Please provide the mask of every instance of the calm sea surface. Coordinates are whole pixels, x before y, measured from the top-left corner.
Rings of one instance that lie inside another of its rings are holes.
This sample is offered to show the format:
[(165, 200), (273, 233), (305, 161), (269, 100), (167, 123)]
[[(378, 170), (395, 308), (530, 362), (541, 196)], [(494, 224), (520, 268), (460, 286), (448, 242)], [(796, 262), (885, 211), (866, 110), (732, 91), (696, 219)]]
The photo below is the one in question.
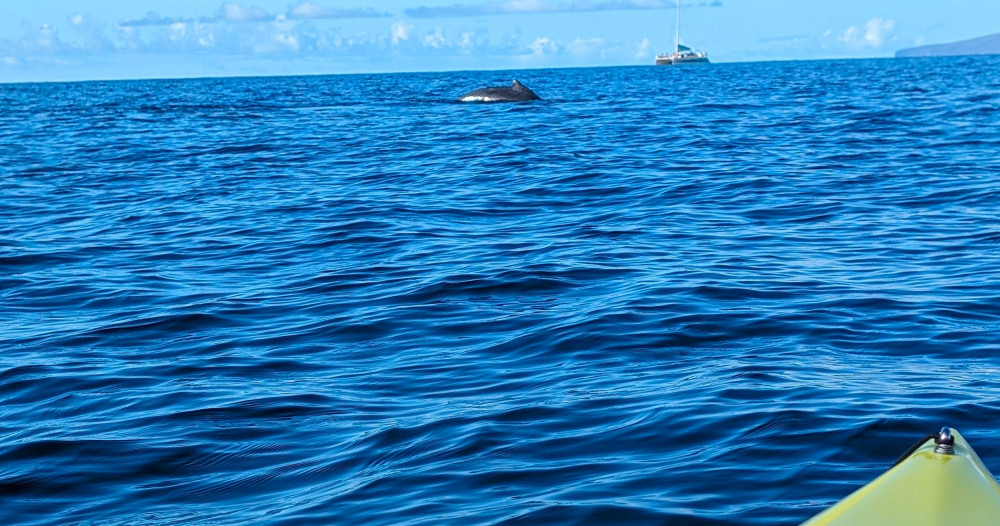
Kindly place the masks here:
[[(763, 525), (797, 524), (876, 476), (918, 437), (949, 424), (963, 432), (994, 472), (1000, 465), (1000, 57), (486, 72), (0, 85), (0, 521), (4, 524), (662, 524)], [(532, 104), (464, 105), (451, 102), (463, 92), (516, 78), (545, 98)]]

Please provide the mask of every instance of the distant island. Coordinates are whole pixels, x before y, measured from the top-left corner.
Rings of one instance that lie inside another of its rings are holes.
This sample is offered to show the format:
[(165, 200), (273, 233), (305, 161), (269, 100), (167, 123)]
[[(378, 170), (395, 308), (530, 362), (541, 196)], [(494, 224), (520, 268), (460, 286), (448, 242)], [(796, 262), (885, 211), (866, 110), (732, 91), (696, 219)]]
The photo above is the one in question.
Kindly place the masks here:
[(915, 47), (900, 50), (896, 52), (895, 57), (921, 57), (967, 55), (1000, 54), (1000, 33), (956, 42)]

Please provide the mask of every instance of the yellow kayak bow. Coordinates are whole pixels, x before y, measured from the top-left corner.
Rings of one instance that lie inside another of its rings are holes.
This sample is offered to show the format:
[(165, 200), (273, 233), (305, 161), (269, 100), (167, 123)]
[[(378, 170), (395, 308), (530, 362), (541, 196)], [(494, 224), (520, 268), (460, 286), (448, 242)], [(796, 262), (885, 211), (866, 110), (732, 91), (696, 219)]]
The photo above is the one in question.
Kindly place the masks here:
[(956, 431), (944, 427), (938, 435), (925, 441), (910, 454), (880, 476), (831, 507), (806, 522), (802, 526), (933, 526), (956, 525), (968, 526), (983, 525), (995, 526), (1000, 524), (1000, 485), (961, 435)]

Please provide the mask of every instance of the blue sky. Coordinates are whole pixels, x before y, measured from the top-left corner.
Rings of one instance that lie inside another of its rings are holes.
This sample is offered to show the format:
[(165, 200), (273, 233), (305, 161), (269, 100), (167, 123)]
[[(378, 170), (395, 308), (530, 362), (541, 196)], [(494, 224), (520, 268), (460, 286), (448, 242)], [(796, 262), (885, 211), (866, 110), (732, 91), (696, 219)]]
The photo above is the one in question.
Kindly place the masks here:
[[(247, 75), (270, 75), (592, 66), (651, 64), (655, 53), (667, 50), (673, 41), (674, 0), (259, 0), (215, 2), (202, 0), (36, 0), (19, 2), (5, 0), (0, 19), (0, 82)], [(715, 62), (891, 56), (896, 49), (965, 39), (1000, 32), (1000, 2), (993, 0), (955, 0), (948, 2), (917, 0), (682, 0), (682, 41), (709, 52)]]

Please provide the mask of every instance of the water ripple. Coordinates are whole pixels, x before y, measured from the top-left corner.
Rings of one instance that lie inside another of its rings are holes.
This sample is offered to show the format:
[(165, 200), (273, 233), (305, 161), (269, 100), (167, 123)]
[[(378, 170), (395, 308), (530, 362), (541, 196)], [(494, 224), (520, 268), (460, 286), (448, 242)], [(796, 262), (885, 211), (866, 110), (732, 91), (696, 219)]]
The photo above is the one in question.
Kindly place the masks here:
[[(11, 524), (94, 523), (464, 524), (477, 523), (796, 524), (883, 471), (916, 438), (945, 423), (960, 428), (995, 472), (1000, 465), (998, 331), (1000, 324), (1000, 231), (997, 227), (998, 59), (980, 58), (725, 64), (702, 68), (640, 68), (0, 85), (0, 167), (0, 503)], [(515, 75), (546, 98), (534, 104), (468, 106), (452, 101), (475, 86), (506, 82)]]

